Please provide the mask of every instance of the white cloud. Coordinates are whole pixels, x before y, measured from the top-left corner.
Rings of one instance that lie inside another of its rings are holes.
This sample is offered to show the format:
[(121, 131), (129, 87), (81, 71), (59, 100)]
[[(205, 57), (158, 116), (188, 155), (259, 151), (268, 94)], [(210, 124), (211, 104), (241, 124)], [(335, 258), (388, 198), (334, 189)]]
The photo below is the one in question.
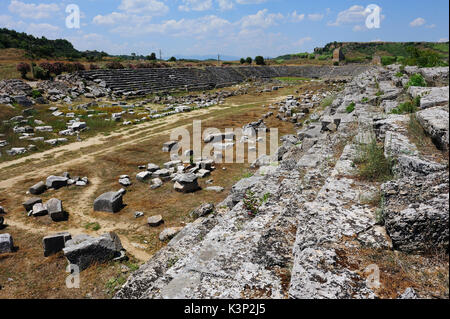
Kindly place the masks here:
[(233, 9), (234, 5), (234, 3), (230, 0), (217, 0), (217, 1), (219, 5), (220, 10), (225, 11), (225, 10), (229, 10)]
[(93, 18), (93, 22), (96, 24), (101, 25), (112, 25), (129, 20), (129, 15), (124, 13), (112, 12), (111, 14), (105, 15), (98, 15)]
[(340, 12), (338, 13), (336, 21), (328, 23), (328, 25), (333, 26), (339, 26), (345, 24), (356, 24), (361, 22), (365, 20), (367, 15), (369, 14), (363, 6), (358, 5), (354, 5), (348, 9)]
[(324, 15), (322, 14), (318, 14), (318, 13), (316, 14), (308, 14), (308, 19), (312, 21), (321, 21), (324, 17)]
[(259, 10), (256, 14), (243, 17), (240, 22), (241, 26), (245, 29), (251, 27), (267, 28), (271, 26), (276, 25), (278, 20), (280, 20), (284, 18), (282, 14), (278, 13), (279, 14), (274, 14), (268, 13), (268, 9)]
[(437, 41), (440, 43), (442, 43), (449, 42), (449, 38), (442, 38)]
[(424, 25), (426, 22), (426, 20), (420, 17), (416, 19), (411, 22), (410, 25), (412, 27), (418, 27)]
[(290, 14), (291, 18), (292, 21), (295, 22), (300, 22), (304, 20), (305, 16), (305, 14), (298, 14), (297, 11), (295, 11)]
[(161, 15), (165, 14), (169, 11), (169, 7), (164, 4), (163, 2), (155, 0), (122, 0), (120, 6), (119, 4), (119, 9), (128, 13), (138, 14), (141, 13), (147, 13), (155, 15)]
[(185, 4), (179, 6), (178, 9), (181, 11), (201, 11), (210, 10), (212, 7), (212, 0), (183, 0), (181, 1)]
[(0, 27), (10, 29), (22, 29), (25, 25), (26, 24), (22, 21), (18, 21), (11, 16), (7, 15), (0, 15)]
[(9, 11), (16, 14), (23, 18), (41, 19), (46, 18), (50, 18), (54, 14), (60, 11), (60, 6), (54, 3), (46, 4), (39, 4), (29, 3), (29, 4), (16, 0), (11, 0), (11, 1), (8, 7)]
[(307, 41), (308, 42), (312, 41), (312, 38), (310, 37), (305, 37), (300, 39), (293, 44), (296, 46), (300, 46), (300, 47), (304, 45)]
[(237, 0), (235, 1), (239, 4), (260, 4), (265, 2), (268, 0)]

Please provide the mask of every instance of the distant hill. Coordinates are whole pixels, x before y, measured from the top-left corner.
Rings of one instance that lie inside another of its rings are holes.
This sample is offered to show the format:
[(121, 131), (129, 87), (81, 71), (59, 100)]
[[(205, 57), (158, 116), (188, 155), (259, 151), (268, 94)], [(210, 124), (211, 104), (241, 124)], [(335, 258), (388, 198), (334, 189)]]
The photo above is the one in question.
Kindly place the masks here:
[(304, 59), (308, 59), (331, 60), (335, 48), (341, 48), (347, 62), (352, 63), (366, 63), (371, 61), (373, 56), (379, 56), (385, 61), (389, 64), (393, 62), (400, 62), (405, 61), (411, 57), (412, 52), (427, 52), (435, 56), (439, 61), (439, 65), (448, 65), (449, 59), (449, 42), (444, 43), (430, 42), (334, 42), (326, 44), (323, 48), (315, 48), (313, 54), (304, 53), (288, 54), (275, 58), (276, 61), (290, 61)]
[(313, 51), (318, 54), (332, 54), (333, 50), (338, 47), (341, 47), (344, 54), (357, 55), (378, 55), (403, 56), (405, 57), (409, 55), (408, 47), (414, 47), (420, 49), (428, 49), (448, 58), (449, 50), (449, 43), (425, 42), (333, 42), (328, 44), (321, 48), (317, 48)]
[(107, 56), (106, 52), (90, 51), (81, 52), (75, 49), (69, 41), (62, 39), (50, 40), (44, 37), (39, 38), (25, 33), (20, 33), (13, 30), (2, 28), (0, 31), (0, 49), (7, 49), (11, 48), (24, 50), (29, 55), (30, 51), (33, 53), (34, 57), (40, 58), (47, 57), (72, 59), (87, 58), (94, 60), (99, 57)]

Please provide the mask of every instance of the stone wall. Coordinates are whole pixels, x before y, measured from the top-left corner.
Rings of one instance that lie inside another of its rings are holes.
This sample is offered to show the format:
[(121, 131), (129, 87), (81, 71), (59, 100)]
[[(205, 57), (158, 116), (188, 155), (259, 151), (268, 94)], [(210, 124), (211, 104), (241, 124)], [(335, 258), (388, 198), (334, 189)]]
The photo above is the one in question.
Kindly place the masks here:
[(319, 78), (346, 76), (355, 76), (367, 70), (368, 66), (353, 65), (341, 66), (343, 67), (319, 66), (285, 66), (273, 67), (269, 66), (257, 67), (250, 66), (240, 67), (208, 67), (203, 69), (199, 68), (164, 68), (160, 69), (154, 68), (145, 69), (97, 70), (80, 72), (80, 75), (87, 80), (93, 80), (110, 88), (117, 94), (123, 94), (129, 92), (133, 92), (139, 94), (145, 94), (163, 91), (184, 90), (197, 90), (210, 89), (232, 85), (240, 83), (248, 79), (255, 78), (294, 77)]

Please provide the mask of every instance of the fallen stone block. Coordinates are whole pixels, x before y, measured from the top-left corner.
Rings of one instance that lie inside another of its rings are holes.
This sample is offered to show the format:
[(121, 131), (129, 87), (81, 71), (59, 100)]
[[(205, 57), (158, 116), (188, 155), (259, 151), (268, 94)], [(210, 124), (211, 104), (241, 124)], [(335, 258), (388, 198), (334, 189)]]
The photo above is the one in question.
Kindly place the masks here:
[(59, 189), (59, 188), (67, 186), (68, 179), (67, 177), (57, 176), (49, 176), (46, 181), (46, 187), (48, 188)]
[(112, 260), (118, 260), (124, 258), (125, 254), (125, 251), (117, 234), (112, 232), (110, 233), (106, 233), (96, 238), (85, 235), (77, 236), (73, 239), (66, 242), (66, 246), (63, 250), (65, 256), (70, 264), (78, 265), (80, 271), (84, 270), (94, 263), (103, 263)]
[(64, 210), (63, 209), (62, 201), (58, 199), (52, 198), (45, 203), (46, 208), (47, 206), (48, 213), (53, 221), (61, 221), (65, 219), (66, 218), (66, 214)]
[(32, 210), (32, 214), (34, 217), (43, 216), (47, 215), (48, 214), (48, 210), (46, 206), (44, 204), (40, 203), (36, 203), (35, 205), (34, 203)]
[(10, 253), (14, 251), (14, 247), (13, 240), (12, 236), (10, 234), (6, 233), (7, 234), (0, 234), (0, 254), (6, 253)]
[(31, 187), (30, 186), (29, 192), (34, 195), (39, 195), (45, 192), (47, 188), (46, 184), (42, 181), (36, 184)]
[(181, 174), (181, 176), (177, 178), (177, 180), (174, 185), (174, 188), (177, 192), (188, 193), (194, 192), (200, 189), (199, 185), (198, 184), (198, 178), (195, 174), (189, 173), (185, 174)]
[(123, 192), (119, 191), (117, 192), (108, 192), (101, 195), (94, 201), (94, 211), (98, 211), (115, 213), (119, 211), (123, 208)]
[(43, 238), (43, 240), (44, 256), (47, 257), (51, 255), (53, 255), (63, 250), (67, 241), (72, 239), (71, 234), (67, 232), (62, 232), (64, 233), (59, 233), (47, 236)]
[(42, 199), (38, 198), (34, 197), (36, 198), (32, 198), (26, 201), (22, 204), (26, 211), (27, 212), (31, 211), (32, 210), (34, 205), (38, 203), (42, 203)]
[(147, 179), (151, 177), (151, 173), (147, 171), (143, 171), (145, 172), (141, 172), (136, 175), (136, 179), (141, 182), (145, 182)]

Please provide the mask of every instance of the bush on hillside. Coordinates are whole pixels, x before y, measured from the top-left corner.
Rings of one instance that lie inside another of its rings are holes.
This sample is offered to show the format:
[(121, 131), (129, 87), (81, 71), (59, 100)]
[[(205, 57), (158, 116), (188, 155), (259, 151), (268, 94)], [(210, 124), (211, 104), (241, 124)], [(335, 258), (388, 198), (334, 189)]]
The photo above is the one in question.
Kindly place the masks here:
[(112, 61), (114, 62), (110, 62), (106, 64), (106, 68), (109, 69), (124, 69), (124, 68), (123, 64), (117, 61)]
[(24, 62), (20, 62), (16, 67), (17, 71), (21, 73), (21, 77), (24, 78), (26, 78), (26, 74), (31, 71), (31, 68), (29, 64)]

